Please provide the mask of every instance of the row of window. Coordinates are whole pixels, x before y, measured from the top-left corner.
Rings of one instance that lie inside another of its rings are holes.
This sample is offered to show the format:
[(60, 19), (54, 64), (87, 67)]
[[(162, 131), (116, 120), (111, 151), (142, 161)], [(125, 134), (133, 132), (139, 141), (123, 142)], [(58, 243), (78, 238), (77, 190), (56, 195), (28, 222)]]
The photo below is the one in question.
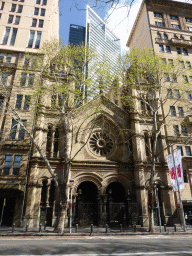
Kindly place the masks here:
[[(13, 119), (12, 121), (10, 133), (10, 139), (14, 139), (23, 140), (25, 136), (25, 131), (22, 125), (20, 125), (17, 121)], [(24, 126), (26, 126), (26, 122), (28, 121), (24, 120), (21, 120), (21, 122), (22, 122)]]
[[(3, 45), (7, 45), (8, 44), (14, 46), (15, 42), (18, 29), (16, 28), (6, 27), (5, 32), (2, 43)], [(10, 36), (11, 33), (11, 38)]]
[(23, 7), (23, 5), (12, 4), (10, 12), (13, 12), (22, 13)]
[(180, 134), (183, 136), (188, 136), (188, 134), (186, 126), (182, 125), (181, 126), (181, 133), (179, 131), (179, 126), (178, 125), (174, 125), (173, 127), (174, 135), (178, 137)]
[[(177, 83), (177, 78), (175, 74), (172, 74), (171, 77), (171, 79), (169, 75), (170, 74), (165, 73), (164, 76), (164, 81), (167, 82), (171, 82), (169, 81), (176, 83)], [(188, 83), (188, 82), (192, 83), (192, 76), (189, 76), (189, 77), (186, 75), (182, 75), (182, 78), (184, 83)]]
[[(191, 156), (191, 147), (189, 146), (185, 146), (185, 152), (186, 156)], [(177, 150), (180, 150), (181, 152), (182, 157), (184, 155), (183, 152), (183, 147), (181, 146), (177, 146)]]
[[(10, 155), (6, 155), (5, 158), (4, 167), (2, 173), (4, 175), (18, 175), (19, 173), (21, 162), (22, 156), (20, 155), (14, 155), (16, 156)], [(10, 172), (12, 168), (12, 173), (10, 173)]]
[[(34, 83), (34, 81), (35, 75), (33, 74), (22, 73), (21, 75), (20, 86), (22, 87), (26, 86), (28, 87), (32, 87)], [(7, 80), (10, 74), (2, 74), (1, 78), (1, 82), (3, 86), (6, 86), (7, 84)]]
[(40, 44), (42, 32), (38, 31), (31, 30), (30, 33), (28, 44), (27, 48), (28, 47), (29, 48), (33, 48), (33, 47), (37, 49), (40, 47)]
[[(179, 61), (179, 64), (180, 68), (186, 68), (184, 67), (189, 68), (191, 68), (191, 63), (188, 61), (187, 60), (184, 64), (184, 61)], [(174, 62), (173, 59), (168, 59), (168, 65), (172, 66), (173, 67), (174, 66)], [(165, 58), (162, 58), (162, 61), (165, 65), (167, 63)]]
[[(159, 18), (163, 18), (163, 14), (158, 12), (154, 12), (154, 17)], [(178, 16), (174, 15), (169, 15), (169, 18), (172, 20), (178, 20)]]
[(45, 11), (47, 11), (43, 8), (37, 8), (35, 7), (34, 11), (34, 15), (39, 15), (40, 13), (40, 16), (45, 16)]
[[(175, 15), (169, 15), (170, 20), (179, 21), (179, 17)], [(158, 18), (162, 18), (163, 20), (163, 15), (162, 13), (154, 12), (154, 17)], [(181, 26), (178, 24), (171, 24), (171, 27), (175, 29), (181, 29)], [(165, 27), (163, 26), (165, 26), (164, 22), (157, 22), (156, 20), (155, 25), (157, 26)], [(192, 23), (192, 18), (185, 17), (185, 21), (188, 23)], [(192, 27), (187, 27), (187, 30), (192, 31)]]
[(36, 0), (36, 4), (41, 5), (39, 4), (46, 5), (47, 5), (47, 0)]
[(21, 109), (25, 110), (29, 110), (30, 100), (31, 102), (31, 96), (29, 95), (25, 95), (25, 97), (22, 96), (24, 95), (18, 94), (17, 96), (15, 108), (17, 110), (21, 110)]
[(21, 16), (20, 18), (20, 16), (9, 15), (8, 20), (8, 22), (6, 23), (11, 24), (13, 23), (15, 25), (19, 25), (20, 21)]
[[(174, 94), (174, 98), (179, 99), (180, 97), (180, 93), (178, 89), (173, 89), (175, 90), (169, 89), (167, 89), (167, 98), (169, 98), (169, 99), (173, 98), (173, 92)], [(192, 100), (192, 95), (190, 91), (186, 91), (186, 95), (188, 100)]]
[(8, 54), (0, 53), (0, 63), (3, 63), (4, 61), (5, 56), (6, 58), (6, 63), (11, 63), (12, 55), (13, 54)]
[[(175, 106), (170, 106), (170, 110), (171, 116), (176, 116), (176, 110)], [(178, 115), (180, 116), (184, 116), (184, 114), (183, 107), (178, 107)], [(192, 115), (192, 108), (190, 108), (189, 111), (190, 111), (190, 115)]]
[[(170, 46), (166, 45), (165, 46), (163, 45), (159, 45), (159, 50), (160, 52), (164, 52), (164, 51), (168, 53), (171, 53), (171, 49)], [(184, 56), (187, 56), (188, 54), (188, 50), (185, 48), (176, 47), (177, 54), (182, 54), (182, 52)]]
[(35, 27), (37, 26), (37, 22), (38, 23), (38, 27), (39, 27), (43, 28), (44, 20), (38, 19), (40, 20), (34, 19), (32, 19), (32, 25), (30, 26)]
[[(162, 36), (162, 33), (158, 32), (157, 33), (157, 37), (158, 39), (162, 39), (162, 37), (163, 39), (168, 40), (169, 38), (169, 37), (167, 33), (163, 33), (163, 38)], [(176, 34), (174, 34), (173, 39), (176, 39), (185, 40), (185, 37), (182, 35), (181, 34), (179, 38)], [(190, 37), (190, 40), (192, 40), (192, 37)]]
[[(3, 45), (7, 45), (8, 44), (14, 46), (18, 29), (16, 28), (6, 27), (4, 36), (2, 42)], [(42, 32), (38, 31), (35, 31), (31, 30), (30, 32), (28, 44), (28, 48), (32, 48), (33, 47), (37, 49), (40, 47), (40, 44)], [(39, 20), (39, 26), (43, 26), (43, 21), (42, 24)], [(11, 38), (10, 36), (11, 33)], [(11, 32), (12, 30), (12, 34)]]
[[(175, 106), (170, 106), (170, 110), (171, 116), (176, 116), (176, 110)], [(180, 116), (184, 116), (183, 107), (179, 107), (177, 108), (178, 110), (178, 115)]]

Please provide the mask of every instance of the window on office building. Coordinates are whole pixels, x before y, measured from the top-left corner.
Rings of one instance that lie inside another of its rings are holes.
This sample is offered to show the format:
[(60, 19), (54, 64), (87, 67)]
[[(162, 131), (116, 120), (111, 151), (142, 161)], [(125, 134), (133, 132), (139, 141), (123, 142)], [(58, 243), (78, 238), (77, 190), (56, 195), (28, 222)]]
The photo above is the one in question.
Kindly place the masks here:
[(174, 15), (170, 15), (170, 19), (173, 20), (178, 20), (178, 16)]
[[(18, 134), (18, 138), (19, 140), (23, 140), (25, 136), (25, 130), (23, 126), (21, 124), (20, 126), (19, 133)], [(21, 121), (24, 126), (26, 126), (26, 120), (23, 120)]]
[(185, 56), (188, 55), (188, 52), (186, 48), (183, 48), (183, 53)]
[(14, 46), (16, 38), (18, 28), (17, 30), (17, 28), (13, 28), (11, 37), (10, 41), (10, 45)]
[(174, 91), (174, 95), (176, 99), (179, 99), (180, 98), (180, 94), (178, 89), (175, 89)]
[(45, 9), (41, 9), (40, 17), (41, 16), (45, 16)]
[(28, 48), (32, 48), (35, 35), (35, 31), (30, 31), (30, 34), (28, 44)]
[(5, 158), (4, 166), (3, 171), (3, 175), (9, 175), (9, 174), (11, 167), (12, 159), (12, 155), (6, 155)]
[(181, 48), (180, 47), (176, 47), (177, 54), (181, 54)]
[(8, 41), (9, 36), (11, 29), (10, 27), (6, 27), (5, 30), (5, 31), (3, 39), (2, 44), (6, 45)]
[(40, 46), (40, 44), (42, 32), (37, 32), (37, 34), (35, 43), (35, 47), (37, 50)]
[(164, 22), (159, 22), (155, 21), (155, 25), (157, 26), (164, 27)]
[(159, 50), (160, 52), (164, 52), (164, 48), (163, 45), (159, 45)]
[(44, 20), (39, 20), (39, 27), (43, 28)]
[(167, 89), (167, 98), (172, 98), (172, 90), (171, 89)]
[(173, 128), (174, 134), (175, 136), (179, 136), (179, 129), (178, 125), (174, 125)]
[(37, 23), (37, 19), (32, 19), (32, 27), (36, 27)]
[(18, 123), (16, 120), (12, 119), (12, 121), (10, 133), (10, 139), (15, 139), (16, 135), (16, 134)]
[(2, 2), (0, 5), (0, 10), (3, 10), (4, 8), (5, 2)]
[(190, 146), (185, 146), (186, 156), (191, 156), (191, 151)]
[(175, 24), (171, 24), (171, 27), (174, 29), (180, 29), (180, 25)]
[(19, 94), (17, 96), (16, 102), (15, 109), (20, 110), (21, 108), (22, 103), (23, 95)]
[(166, 46), (166, 47), (165, 49), (168, 54), (169, 52), (170, 54), (171, 50), (170, 46)]
[(12, 4), (11, 9), (10, 11), (13, 12), (17, 11), (16, 10), (16, 4)]
[(180, 150), (181, 152), (181, 156), (183, 156), (183, 151), (182, 146), (177, 146), (177, 150)]
[(39, 8), (35, 8), (34, 11), (34, 15), (38, 15), (39, 13)]
[(13, 175), (18, 175), (19, 173), (21, 161), (22, 156), (18, 155), (15, 155), (14, 161), (13, 164)]
[(162, 13), (154, 12), (154, 17), (161, 18), (163, 18), (163, 14)]
[(184, 116), (183, 107), (178, 107), (178, 112), (179, 116)]
[(18, 5), (17, 13), (22, 13), (23, 5)]
[(9, 15), (8, 19), (8, 23), (11, 24), (13, 21), (14, 15)]
[(186, 126), (182, 125), (181, 128), (182, 137), (183, 136), (187, 136), (188, 135)]
[(14, 25), (15, 23), (15, 25), (19, 25), (20, 21), (20, 16), (16, 16), (15, 19)]
[(176, 113), (175, 106), (170, 106), (170, 110), (171, 116), (176, 116)]

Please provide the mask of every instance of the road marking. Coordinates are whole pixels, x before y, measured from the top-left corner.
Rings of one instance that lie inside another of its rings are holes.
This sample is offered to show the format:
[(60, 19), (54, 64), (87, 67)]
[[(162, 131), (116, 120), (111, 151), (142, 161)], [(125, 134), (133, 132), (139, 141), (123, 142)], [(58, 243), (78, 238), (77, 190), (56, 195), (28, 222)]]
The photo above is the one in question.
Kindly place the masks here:
[(73, 242), (75, 243), (62, 243), (65, 245), (80, 245), (84, 244), (89, 245), (87, 244), (94, 245), (92, 244), (96, 245), (94, 244), (101, 244), (103, 245), (108, 244), (112, 244), (109, 242), (110, 243), (102, 242), (104, 243), (94, 242), (93, 243), (89, 242), (85, 243), (87, 242), (79, 243)]

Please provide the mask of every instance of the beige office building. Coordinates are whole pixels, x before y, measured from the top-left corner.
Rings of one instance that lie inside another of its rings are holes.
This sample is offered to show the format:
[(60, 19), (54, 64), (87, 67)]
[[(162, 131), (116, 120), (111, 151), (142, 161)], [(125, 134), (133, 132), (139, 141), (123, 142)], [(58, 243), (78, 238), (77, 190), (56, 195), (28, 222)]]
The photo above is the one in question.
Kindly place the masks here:
[[(0, 90), (0, 156), (0, 208), (1, 216), (0, 220), (2, 225), (12, 225), (14, 222), (18, 227), (24, 217), (25, 211), (24, 206), (29, 199), (33, 200), (32, 195), (26, 198), (27, 184), (27, 176), (30, 172), (31, 143), (29, 137), (24, 132), (22, 128), (14, 119), (9, 106), (16, 110), (29, 131), (33, 133), (34, 129), (35, 112), (35, 103), (32, 97), (32, 90), (34, 82), (39, 79), (39, 71), (33, 69), (33, 63), (36, 59), (43, 42), (52, 38), (59, 38), (59, 17), (58, 0), (22, 0), (14, 1), (10, 0), (0, 1), (0, 65), (1, 69), (0, 77), (1, 81)], [(34, 54), (34, 60), (28, 64), (28, 60), (25, 56), (26, 51)]]
[[(126, 45), (131, 48), (129, 49), (146, 47), (147, 49), (152, 48), (155, 54), (161, 57), (168, 65), (179, 57), (181, 60), (180, 62), (181, 68), (191, 69), (192, 60), (192, 4), (173, 1), (158, 1), (154, 0), (150, 1), (147, 0), (142, 2), (140, 9)], [(192, 161), (191, 148), (192, 144), (191, 135), (192, 95), (192, 88), (188, 86), (186, 90), (183, 85), (186, 82), (192, 83), (192, 79), (191, 72), (188, 73), (177, 78), (171, 89), (167, 80), (167, 89), (166, 91), (168, 99), (165, 104), (162, 112), (164, 116), (167, 116), (166, 120), (166, 124), (164, 132), (166, 135), (166, 145), (170, 146), (174, 144), (174, 149), (180, 149), (182, 154), (182, 158), (184, 173), (185, 188), (181, 190), (181, 195), (187, 222), (191, 222), (192, 206), (192, 189), (191, 185), (192, 179)], [(179, 203), (177, 193), (170, 192), (166, 191), (161, 199), (164, 213), (167, 217), (178, 212), (177, 205)], [(171, 185), (169, 174), (165, 169), (163, 176), (159, 180), (163, 190), (169, 184)], [(187, 120), (188, 126), (186, 127), (184, 123), (182, 123), (183, 120)], [(141, 129), (142, 124), (138, 124), (138, 129)], [(164, 154), (171, 154), (170, 149)], [(166, 205), (168, 206), (167, 213), (166, 212)]]

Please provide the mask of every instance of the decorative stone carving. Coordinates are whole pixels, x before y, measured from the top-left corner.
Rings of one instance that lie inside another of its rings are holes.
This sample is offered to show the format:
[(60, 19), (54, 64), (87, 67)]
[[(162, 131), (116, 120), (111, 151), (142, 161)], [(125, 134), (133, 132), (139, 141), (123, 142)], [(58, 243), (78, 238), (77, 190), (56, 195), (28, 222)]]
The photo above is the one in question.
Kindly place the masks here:
[(89, 143), (88, 143), (90, 151), (94, 154), (98, 156), (106, 156), (110, 154), (111, 154), (114, 149), (114, 141), (113, 137), (105, 132), (97, 131), (93, 133), (92, 134), (89, 140)]

